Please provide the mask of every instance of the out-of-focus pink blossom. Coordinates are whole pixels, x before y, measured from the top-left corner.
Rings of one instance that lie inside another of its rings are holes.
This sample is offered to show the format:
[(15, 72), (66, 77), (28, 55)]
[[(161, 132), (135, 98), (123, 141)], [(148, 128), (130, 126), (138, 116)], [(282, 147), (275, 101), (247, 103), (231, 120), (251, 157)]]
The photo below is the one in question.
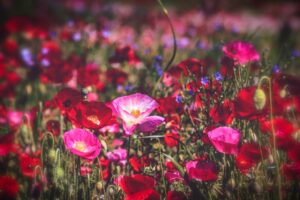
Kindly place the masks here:
[(228, 154), (232, 154), (236, 155), (238, 152), (238, 144), (240, 140), (241, 134), (236, 130), (230, 127), (218, 127), (209, 132), (208, 133), (209, 140), (211, 141), (216, 150), (222, 153)]

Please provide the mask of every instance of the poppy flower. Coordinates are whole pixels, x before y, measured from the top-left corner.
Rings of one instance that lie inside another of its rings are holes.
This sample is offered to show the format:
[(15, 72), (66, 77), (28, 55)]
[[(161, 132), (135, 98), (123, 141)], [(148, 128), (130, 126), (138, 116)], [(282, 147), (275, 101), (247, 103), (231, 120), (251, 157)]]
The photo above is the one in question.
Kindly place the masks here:
[(10, 200), (15, 199), (18, 193), (19, 189), (19, 185), (15, 178), (8, 176), (4, 175), (6, 176), (0, 176), (0, 199)]
[(92, 173), (92, 168), (85, 166), (81, 166), (80, 168), (80, 172), (81, 176), (82, 176), (86, 177), (87, 175)]
[(294, 162), (292, 163), (286, 163), (282, 165), (281, 169), (283, 173), (283, 174), (287, 180), (299, 180), (300, 178), (300, 163), (298, 162)]
[(128, 74), (119, 69), (110, 69), (106, 71), (106, 77), (109, 82), (115, 85), (121, 85), (125, 83), (128, 77)]
[(231, 100), (225, 100), (221, 103), (215, 104), (216, 105), (212, 108), (210, 110), (209, 114), (210, 116), (216, 124), (221, 124), (230, 125), (234, 118), (234, 106)]
[(46, 127), (47, 131), (51, 132), (54, 136), (58, 136), (60, 133), (60, 125), (59, 121), (55, 120), (48, 120), (46, 124)]
[(167, 180), (169, 184), (172, 184), (173, 182), (180, 181), (185, 182), (183, 176), (182, 178), (179, 172), (180, 171), (175, 170), (171, 171), (166, 171), (164, 175), (165, 179)]
[(119, 164), (124, 165), (126, 164), (127, 152), (127, 150), (125, 149), (119, 148), (112, 151), (108, 152), (107, 151), (106, 157), (107, 155), (108, 160), (119, 163)]
[(184, 104), (179, 102), (176, 102), (176, 98), (171, 96), (167, 96), (169, 97), (164, 97), (156, 99), (159, 105), (157, 108), (157, 112), (161, 114), (181, 113), (183, 112), (183, 108)]
[(145, 165), (142, 160), (137, 157), (138, 156), (134, 156), (130, 158), (129, 161), (130, 164), (134, 171), (139, 172), (143, 169)]
[(238, 144), (240, 140), (241, 134), (236, 130), (230, 127), (218, 127), (208, 132), (208, 135), (209, 139), (218, 152), (222, 152), (220, 153), (231, 154), (236, 155), (238, 151)]
[(140, 62), (140, 60), (134, 51), (130, 46), (124, 46), (126, 47), (118, 48), (116, 49), (114, 55), (108, 59), (111, 64), (113, 63), (117, 63), (128, 62), (130, 64), (135, 64)]
[(155, 130), (157, 126), (159, 126), (164, 120), (164, 118), (159, 116), (149, 116), (153, 110), (157, 108), (159, 104), (155, 100), (148, 96), (140, 93), (136, 93), (131, 95), (120, 97), (112, 101), (112, 106), (114, 113), (117, 117), (121, 118), (123, 122), (123, 126), (126, 135), (132, 135), (136, 129), (142, 132), (151, 132)]
[(77, 80), (80, 86), (81, 85), (83, 87), (87, 87), (92, 85), (96, 85), (98, 83), (99, 79), (99, 70), (97, 65), (93, 64), (89, 64), (85, 67), (83, 67), (78, 69)]
[(169, 87), (173, 86), (178, 87), (180, 86), (180, 82), (179, 82), (181, 75), (183, 72), (183, 71), (180, 67), (176, 66), (171, 67), (168, 71), (166, 71), (163, 75), (163, 80), (162, 80), (164, 84), (168, 87)]
[(78, 103), (68, 111), (68, 117), (71, 122), (77, 127), (83, 127), (91, 129), (99, 129), (109, 125), (112, 116), (112, 112), (111, 109), (101, 102), (96, 102), (94, 101), (90, 102), (82, 101)]
[(294, 162), (299, 162), (300, 164), (300, 153), (299, 155), (300, 149), (300, 143), (296, 143), (290, 150), (289, 148), (288, 155), (289, 159)]
[[(268, 108), (267, 104), (263, 106), (263, 108), (262, 109), (258, 109), (256, 108), (254, 100), (255, 92), (257, 88), (256, 86), (252, 86), (250, 87), (244, 88), (239, 91), (238, 92), (234, 101), (234, 105), (235, 117), (243, 119), (247, 119), (251, 120), (256, 119), (263, 116), (267, 114), (268, 110)], [(269, 100), (266, 100), (266, 102), (269, 102)]]
[(20, 163), (21, 173), (25, 176), (31, 178), (35, 177), (34, 176), (35, 167), (37, 166), (41, 166), (42, 164), (41, 160), (40, 159), (36, 157), (32, 157), (24, 153), (22, 153), (19, 155)]
[[(272, 120), (274, 121), (262, 119), (259, 120), (260, 124), (260, 127), (261, 131), (267, 133), (272, 133), (272, 123), (273, 123), (274, 129), (275, 131), (276, 147), (283, 150), (287, 150), (291, 149), (296, 142), (294, 138), (292, 136), (296, 129), (292, 123), (285, 119), (281, 117), (277, 117)], [(270, 136), (271, 145), (272, 143), (273, 145), (273, 138), (272, 134)]]
[(248, 173), (251, 168), (255, 166), (258, 162), (266, 158), (269, 154), (268, 150), (266, 147), (262, 146), (261, 147), (257, 144), (253, 143), (244, 143), (241, 147), (241, 148), (236, 158), (236, 165), (239, 170), (244, 174)]
[(73, 72), (72, 68), (68, 62), (57, 59), (56, 62), (58, 63), (54, 63), (52, 62), (50, 66), (42, 68), (42, 73), (40, 76), (40, 80), (44, 83), (66, 83), (71, 80), (73, 76)]
[(207, 72), (206, 71), (206, 70), (204, 62), (195, 58), (189, 58), (185, 60), (180, 62), (178, 65), (179, 68), (182, 69), (184, 76), (189, 76), (191, 74), (196, 75), (198, 77), (205, 76)]
[(155, 179), (149, 176), (146, 176), (138, 174), (133, 174), (135, 175), (128, 176), (124, 176), (119, 178), (118, 183), (125, 193), (125, 200), (138, 200), (136, 199), (143, 200), (159, 200), (160, 196), (158, 192), (154, 190), (156, 183)]
[(185, 167), (189, 178), (190, 180), (205, 181), (213, 181), (217, 180), (218, 176), (218, 171), (217, 167), (215, 163), (211, 161), (200, 161), (194, 160), (186, 163)]
[(223, 46), (222, 50), (225, 55), (235, 61), (235, 65), (242, 65), (246, 64), (250, 62), (258, 61), (260, 59), (260, 55), (259, 54), (256, 50), (254, 46), (250, 43), (242, 41), (235, 41), (228, 43)]
[(167, 195), (166, 200), (187, 200), (187, 198), (183, 192), (177, 191), (168, 191)]
[(64, 142), (66, 149), (70, 150), (71, 152), (72, 153), (81, 157), (88, 160), (92, 160), (96, 158), (99, 154), (101, 149), (101, 145), (97, 137), (92, 133), (84, 129), (73, 129), (64, 133)]
[(68, 88), (64, 88), (58, 92), (54, 98), (54, 100), (56, 104), (63, 113), (63, 114), (67, 112), (71, 108), (77, 104), (78, 102), (82, 101), (82, 96), (80, 92), (74, 89)]
[(179, 134), (175, 133), (165, 133), (164, 136), (164, 140), (167, 145), (167, 146), (172, 147), (177, 146), (179, 142), (179, 138), (180, 138)]

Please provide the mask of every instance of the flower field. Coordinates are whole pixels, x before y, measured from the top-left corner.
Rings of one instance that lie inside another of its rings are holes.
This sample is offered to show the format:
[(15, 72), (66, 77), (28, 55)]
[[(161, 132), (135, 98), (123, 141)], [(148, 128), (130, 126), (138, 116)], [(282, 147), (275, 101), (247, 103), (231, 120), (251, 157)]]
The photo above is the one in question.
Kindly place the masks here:
[(125, 200), (202, 200), (228, 199), (239, 200), (255, 199), (278, 200), (300, 200), (300, 63), (300, 7), (295, 1), (267, 1), (263, 3), (256, 1), (247, 1), (243, 4), (233, 0), (234, 5), (224, 1), (179, 1), (149, 0), (107, 1), (85, 0), (41, 1), (27, 0), (22, 3), (8, 0), (0, 3), (0, 10), (3, 14), (0, 25), (0, 200), (22, 199)]

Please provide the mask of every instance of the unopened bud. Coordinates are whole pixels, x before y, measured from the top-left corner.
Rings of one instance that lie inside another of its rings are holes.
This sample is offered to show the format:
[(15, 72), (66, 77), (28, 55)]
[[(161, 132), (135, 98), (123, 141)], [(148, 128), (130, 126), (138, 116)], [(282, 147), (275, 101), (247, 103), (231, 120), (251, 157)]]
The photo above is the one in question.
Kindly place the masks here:
[(265, 93), (261, 88), (257, 88), (254, 94), (254, 98), (253, 98), (256, 109), (261, 110), (263, 109), (266, 103), (266, 97)]

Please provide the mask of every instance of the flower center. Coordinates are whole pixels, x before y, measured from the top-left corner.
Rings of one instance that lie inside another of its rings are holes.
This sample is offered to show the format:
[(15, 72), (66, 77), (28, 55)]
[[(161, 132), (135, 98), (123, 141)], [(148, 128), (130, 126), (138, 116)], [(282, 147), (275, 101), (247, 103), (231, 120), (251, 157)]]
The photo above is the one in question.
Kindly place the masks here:
[(87, 117), (87, 121), (88, 120), (93, 123), (97, 125), (100, 125), (101, 123), (99, 119), (96, 115), (90, 115)]
[(76, 150), (81, 151), (85, 151), (86, 149), (86, 144), (84, 142), (78, 141), (76, 143), (75, 141), (74, 147)]
[(134, 109), (131, 111), (131, 115), (135, 117), (135, 118), (139, 117), (141, 113), (140, 110), (136, 109)]

